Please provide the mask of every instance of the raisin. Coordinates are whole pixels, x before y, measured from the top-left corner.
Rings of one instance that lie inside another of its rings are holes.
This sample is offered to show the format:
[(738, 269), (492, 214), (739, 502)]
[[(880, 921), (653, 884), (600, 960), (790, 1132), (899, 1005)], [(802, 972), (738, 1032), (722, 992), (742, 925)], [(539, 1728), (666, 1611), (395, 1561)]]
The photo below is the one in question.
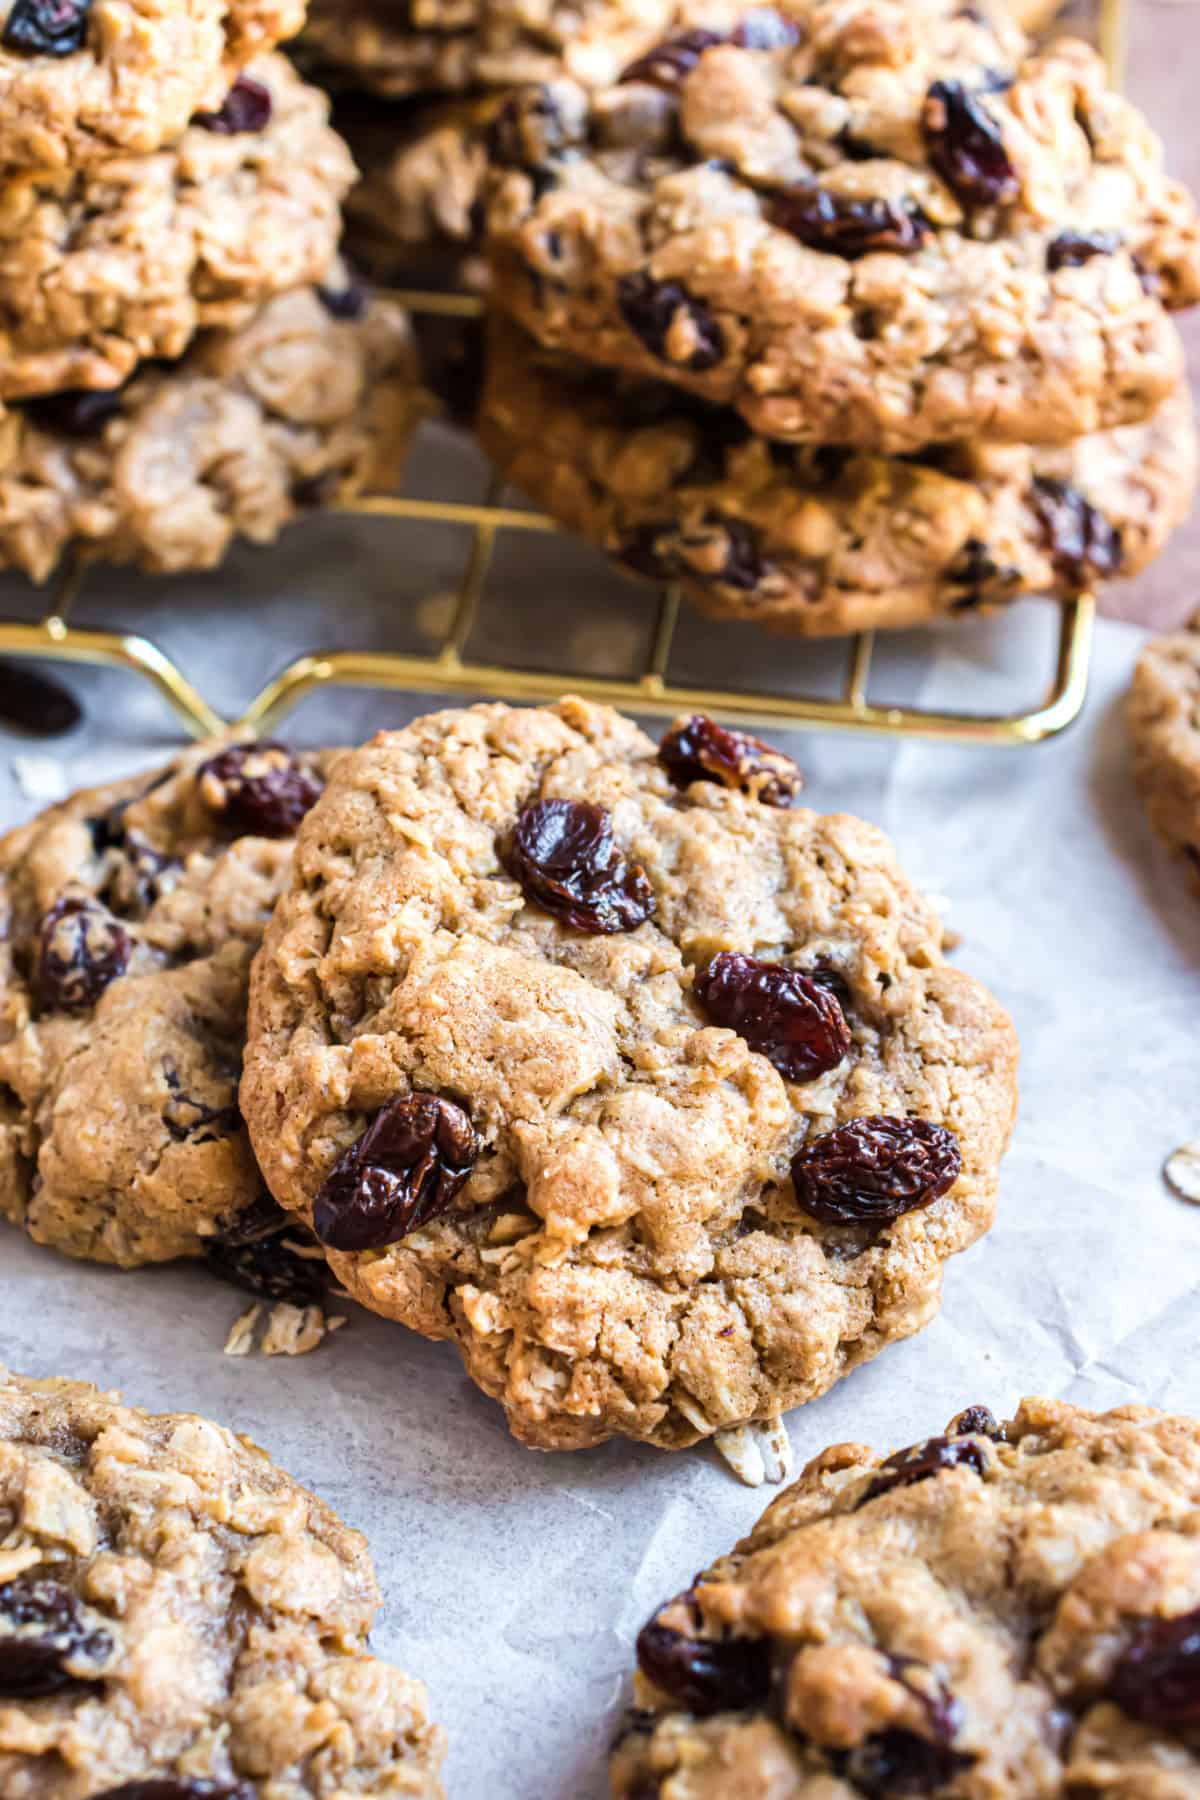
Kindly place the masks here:
[(1122, 559), (1121, 532), (1070, 483), (1045, 477), (1035, 477), (1031, 488), (1030, 501), (1055, 568), (1074, 586), (1084, 589), (1094, 580), (1118, 572)]
[(849, 981), (841, 971), (829, 964), (819, 963), (804, 972), (813, 983), (829, 992), (838, 1002), (844, 1013), (849, 1010), (853, 996)]
[(972, 537), (967, 539), (960, 554), (948, 572), (949, 579), (967, 590), (952, 603), (958, 609), (982, 603), (986, 599), (1010, 597), (1020, 584), (1020, 571), (1011, 566), (998, 563), (984, 540)]
[(15, 663), (0, 661), (0, 722), (6, 728), (35, 737), (49, 738), (66, 734), (82, 722), (83, 710), (72, 694), (56, 680), (35, 670), (26, 662)]
[(922, 121), (925, 144), (932, 166), (965, 208), (1006, 204), (1016, 199), (1019, 189), (1017, 174), (1005, 148), (999, 124), (974, 95), (958, 81), (937, 81), (930, 87), (924, 105)]
[(103, 1791), (95, 1796), (95, 1800), (255, 1800), (255, 1789), (247, 1782), (216, 1780), (204, 1777), (158, 1776), (135, 1780)]
[(1122, 240), (1119, 234), (1111, 232), (1097, 232), (1085, 233), (1067, 230), (1055, 237), (1046, 248), (1046, 267), (1051, 273), (1063, 268), (1081, 266), (1096, 256), (1112, 254), (1120, 247)]
[(895, 1489), (909, 1486), (935, 1476), (945, 1470), (965, 1465), (981, 1476), (986, 1471), (987, 1455), (972, 1438), (934, 1437), (896, 1452), (884, 1459), (879, 1471), (869, 1485), (859, 1504), (863, 1504)]
[(762, 555), (757, 530), (742, 520), (715, 514), (707, 523), (717, 526), (727, 539), (725, 560), (716, 580), (720, 583), (742, 591), (752, 591), (759, 586), (766, 572), (766, 564)]
[(622, 276), (617, 287), (618, 308), (627, 326), (651, 354), (664, 361), (672, 361), (667, 338), (680, 314), (688, 321), (695, 343), (684, 365), (692, 372), (704, 372), (718, 365), (724, 353), (723, 333), (706, 302), (693, 296), (679, 283), (656, 280), (645, 271)]
[(177, 1141), (205, 1142), (232, 1135), (242, 1127), (241, 1113), (235, 1102), (215, 1108), (185, 1093), (179, 1075), (172, 1065), (166, 1064), (164, 1068), (164, 1079), (170, 1095), (161, 1115), (169, 1133)]
[(320, 1304), (326, 1292), (328, 1272), (323, 1261), (298, 1255), (277, 1236), (239, 1243), (220, 1237), (206, 1242), (204, 1251), (207, 1267), (214, 1276), (261, 1299), (303, 1307)]
[(665, 41), (628, 66), (620, 77), (622, 83), (641, 82), (669, 90), (677, 88), (692, 71), (707, 50), (726, 41), (722, 35), (705, 29), (693, 29)]
[(286, 1230), (294, 1229), (298, 1232), (300, 1228), (292, 1226), (288, 1216), (273, 1198), (263, 1189), (249, 1206), (223, 1220), (219, 1228), (220, 1240), (229, 1246), (241, 1246), (259, 1242), (266, 1238), (278, 1236)]
[(368, 298), (367, 292), (362, 283), (348, 276), (340, 288), (321, 284), (317, 289), (318, 297), (328, 314), (335, 319), (343, 321), (357, 321), (364, 317), (367, 310)]
[(851, 1036), (837, 998), (802, 972), (785, 964), (765, 962), (737, 952), (720, 952), (695, 976), (695, 996), (714, 1023), (736, 1031), (755, 1051), (767, 1057), (786, 1079), (798, 1082), (809, 1081), (837, 1066), (850, 1048)]
[(210, 807), (235, 836), (250, 835), (272, 838), (289, 837), (322, 792), (319, 780), (278, 743), (264, 742), (231, 746), (205, 762), (196, 772), (196, 782)]
[(273, 103), (270, 90), (260, 82), (241, 74), (235, 81), (219, 110), (198, 112), (193, 119), (193, 124), (215, 134), (230, 135), (262, 132), (271, 120)]
[(85, 440), (98, 437), (110, 419), (120, 412), (123, 402), (123, 387), (96, 390), (70, 389), (37, 398), (26, 403), (25, 412), (40, 427), (74, 440)]
[(611, 817), (603, 807), (586, 802), (554, 799), (532, 802), (518, 815), (508, 854), (509, 868), (527, 897), (563, 922), (590, 934), (609, 934), (636, 928), (655, 913), (655, 895), (642, 867), (627, 860), (614, 843)]
[(772, 807), (788, 807), (804, 783), (797, 764), (759, 738), (731, 728), (723, 727), (706, 715), (696, 714), (676, 721), (661, 740), (657, 758), (677, 786), (684, 788), (697, 781), (715, 782), (726, 787), (737, 789)]
[(30, 1699), (50, 1695), (79, 1682), (95, 1681), (115, 1649), (108, 1631), (88, 1624), (78, 1597), (66, 1586), (50, 1578), (24, 1575), (0, 1587), (0, 1696), (6, 1699)]
[(99, 896), (114, 913), (122, 917), (143, 916), (171, 884), (167, 879), (182, 867), (178, 859), (157, 851), (136, 831), (125, 833), (119, 856), (99, 891)]
[(314, 1205), (313, 1227), (322, 1242), (338, 1250), (374, 1249), (397, 1241), (446, 1212), (472, 1171), (480, 1148), (467, 1112), (451, 1100), (427, 1092), (415, 1092), (393, 1098), (375, 1117), (363, 1135), (342, 1156), (321, 1187)]
[(793, 1158), (792, 1171), (798, 1205), (810, 1216), (830, 1225), (886, 1224), (908, 1212), (931, 1204), (952, 1186), (961, 1172), (961, 1155), (955, 1135), (943, 1127), (920, 1119), (871, 1115), (855, 1119), (805, 1144)]
[(86, 37), (90, 0), (14, 0), (0, 38), (6, 49), (22, 53), (64, 57), (80, 49)]
[(933, 1795), (973, 1765), (974, 1757), (921, 1737), (912, 1732), (897, 1728), (875, 1734), (848, 1752), (838, 1753), (834, 1759), (837, 1771), (851, 1783), (855, 1791), (873, 1800), (899, 1800), (903, 1797)]
[(953, 1438), (971, 1435), (982, 1435), (998, 1442), (1005, 1442), (1005, 1430), (987, 1406), (974, 1405), (965, 1409), (952, 1420), (947, 1428), (947, 1436)]
[(105, 907), (86, 897), (68, 896), (57, 902), (45, 916), (40, 927), (36, 977), (38, 999), (45, 1010), (78, 1013), (91, 1009), (111, 982), (126, 969), (134, 946), (128, 933)]
[(1200, 1609), (1174, 1617), (1143, 1620), (1117, 1662), (1109, 1683), (1108, 1695), (1129, 1717), (1151, 1726), (1172, 1731), (1200, 1726)]
[(757, 51), (771, 51), (793, 47), (801, 41), (801, 32), (797, 25), (772, 8), (760, 7), (748, 10), (732, 33), (729, 41), (740, 47)]
[[(637, 1663), (644, 1676), (679, 1706), (700, 1716), (746, 1708), (766, 1700), (770, 1686), (769, 1648), (763, 1639), (701, 1636), (703, 1622), (694, 1592), (687, 1592), (669, 1603), (640, 1630), (636, 1644)], [(679, 1625), (664, 1622), (674, 1616)]]
[(919, 208), (908, 202), (844, 198), (817, 186), (782, 195), (775, 200), (769, 215), (772, 222), (808, 247), (852, 260), (880, 251), (908, 255), (920, 249), (930, 233), (929, 222)]

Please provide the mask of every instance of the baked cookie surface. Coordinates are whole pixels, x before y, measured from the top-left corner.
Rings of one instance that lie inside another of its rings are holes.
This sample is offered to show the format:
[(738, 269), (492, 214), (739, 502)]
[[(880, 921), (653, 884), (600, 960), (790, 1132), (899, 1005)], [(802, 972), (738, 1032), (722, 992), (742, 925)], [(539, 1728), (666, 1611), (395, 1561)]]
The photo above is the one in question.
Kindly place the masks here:
[(0, 961), (0, 1210), (37, 1241), (77, 1256), (124, 1266), (208, 1254), (218, 1262), (275, 1225), (237, 1106), (250, 963), (275, 900), (290, 878), (293, 830), (320, 790), (333, 753), (291, 755), (275, 747), (209, 744), (187, 750), (157, 771), (80, 793), (0, 839), (0, 902), (5, 926)]
[(381, 1601), (365, 1541), (244, 1437), (193, 1414), (150, 1415), (82, 1382), (0, 1377), (0, 1501), (7, 1523), (0, 1577), (0, 1791), (13, 1800), (328, 1800), (387, 1795), (441, 1800), (442, 1731), (429, 1722), (424, 1687), (370, 1654), (367, 1636)]
[(152, 153), (182, 134), (195, 112), (220, 109), (241, 67), (297, 32), (305, 15), (301, 0), (131, 0), (5, 0), (0, 10), (0, 170), (74, 170), (118, 152)]
[(856, 819), (789, 807), (799, 777), (786, 758), (702, 720), (684, 724), (657, 747), (619, 714), (568, 699), (553, 709), (486, 707), (434, 714), (343, 759), (299, 835), (293, 887), (279, 904), (254, 970), (242, 1106), (267, 1183), (282, 1206), (316, 1228), (336, 1277), (364, 1304), (433, 1338), (453, 1338), (474, 1381), (504, 1405), (514, 1434), (539, 1448), (576, 1448), (622, 1433), (670, 1448), (803, 1402), (935, 1313), (944, 1261), (987, 1230), (1015, 1105), (1016, 1042), (1009, 1019), (982, 986), (943, 961), (939, 919), (903, 875), (884, 836)]
[(1147, 424), (1122, 427), (1058, 448), (956, 445), (926, 462), (769, 441), (753, 433), (741, 415), (661, 383), (608, 370), (538, 347), (517, 326), (492, 326), (477, 431), (496, 464), (535, 504), (636, 572), (661, 583), (677, 581), (704, 610), (811, 635), (912, 625), (1037, 593), (1067, 597), (1101, 581), (1134, 574), (1156, 556), (1187, 512), (1196, 484), (1196, 438), (1189, 393), (1182, 387)]
[(1029, 57), (1014, 27), (943, 0), (792, 0), (771, 14), (708, 11), (627, 68), (619, 84), (595, 91), (561, 80), (516, 98), (491, 139), (500, 166), (486, 213), (496, 301), (546, 344), (665, 380), (742, 411), (755, 429), (772, 438), (912, 454), (931, 443), (982, 438), (1052, 444), (1149, 416), (1180, 381), (1180, 344), (1164, 309), (1191, 303), (1200, 291), (1200, 251), (1192, 200), (1162, 172), (1161, 145), (1130, 103), (1107, 90), (1101, 59), (1074, 40)]
[(271, 299), (238, 330), (202, 332), (177, 364), (141, 366), (122, 388), (54, 394), (13, 408), (0, 422), (0, 563), (44, 581), (68, 549), (104, 560), (166, 573), (217, 566), (235, 538), (271, 543), (285, 525), (312, 509), (371, 488), (386, 488), (396, 480), (411, 434), (425, 410), (409, 326), (400, 308), (368, 297), (339, 271), (323, 287), (296, 289)]
[(980, 1406), (959, 1415), (944, 1435), (881, 1459), (863, 1444), (838, 1444), (816, 1457), (744, 1540), (652, 1618), (640, 1635), (636, 1708), (613, 1752), (610, 1788), (616, 1800), (710, 1800), (734, 1794), (784, 1800), (840, 1800), (922, 1794), (950, 1800), (1190, 1800), (1200, 1786), (1196, 1645), (1200, 1614), (1200, 1426), (1136, 1405), (1097, 1415), (1049, 1400), (1031, 1399), (1002, 1427)]
[(116, 155), (88, 167), (47, 172), (9, 183), (0, 222), (0, 398), (9, 399), (73, 388), (113, 387), (128, 377), (139, 361), (180, 357), (199, 328), (240, 326), (272, 295), (323, 279), (334, 262), (341, 228), (340, 203), (355, 177), (346, 147), (329, 127), (327, 98), (300, 80), (284, 57), (275, 54), (249, 64), (219, 113), (201, 116), (172, 147), (148, 156)]
[(1152, 825), (1169, 850), (1187, 860), (1194, 886), (1200, 887), (1200, 621), (1194, 620), (1186, 629), (1147, 642), (1137, 662), (1127, 705), (1127, 718), (1134, 751), (1135, 776)]

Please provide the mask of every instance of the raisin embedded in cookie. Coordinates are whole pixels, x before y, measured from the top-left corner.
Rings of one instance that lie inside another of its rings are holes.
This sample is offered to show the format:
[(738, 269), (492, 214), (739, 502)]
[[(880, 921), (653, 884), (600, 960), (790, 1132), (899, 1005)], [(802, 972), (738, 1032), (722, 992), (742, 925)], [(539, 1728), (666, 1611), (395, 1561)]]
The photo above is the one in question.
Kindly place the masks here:
[(1200, 620), (1193, 620), (1186, 629), (1154, 639), (1144, 647), (1135, 669), (1126, 713), (1133, 746), (1136, 779), (1153, 828), (1171, 852), (1186, 859), (1194, 885), (1200, 890)]
[[(156, 772), (78, 794), (0, 839), (0, 1095), (0, 1209), (38, 1241), (77, 1256), (125, 1266), (207, 1254), (221, 1273), (246, 1275), (245, 1257), (274, 1258), (280, 1282), (294, 1262), (283, 1249), (250, 1250), (278, 1233), (282, 1220), (267, 1200), (237, 1105), (250, 962), (277, 896), (289, 881), (294, 830), (319, 793), (333, 753), (293, 755), (276, 745), (210, 744), (188, 750)], [(293, 1298), (305, 1298), (309, 1264), (299, 1262)]]
[(304, 18), (303, 0), (80, 0), (4, 0), (0, 10), (0, 166), (10, 180), (15, 172), (78, 169), (118, 153), (149, 154), (181, 136), (195, 112), (220, 109), (243, 65), (297, 32)]
[(561, 80), (512, 98), (509, 129), (493, 134), (498, 172), (487, 209), (495, 299), (545, 344), (665, 380), (742, 411), (756, 431), (773, 438), (907, 454), (952, 439), (1055, 443), (1148, 417), (1181, 380), (1181, 348), (1164, 308), (1189, 304), (1200, 294), (1200, 245), (1192, 200), (1162, 173), (1161, 148), (1137, 110), (1107, 89), (1100, 58), (1074, 40), (1029, 57), (1015, 28), (949, 0), (792, 0), (775, 9), (725, 10), (715, 0), (601, 90)]
[(344, 758), (300, 832), (292, 889), (279, 903), (254, 972), (242, 1105), (263, 1172), (278, 1202), (317, 1231), (336, 1276), (364, 1304), (431, 1337), (454, 1339), (475, 1382), (504, 1404), (514, 1433), (540, 1448), (578, 1448), (620, 1433), (671, 1448), (803, 1402), (936, 1312), (943, 1262), (987, 1230), (1015, 1104), (1016, 1043), (1009, 1019), (982, 986), (943, 961), (941, 925), (871, 825), (794, 806), (800, 776), (777, 751), (704, 720), (681, 721), (658, 746), (615, 712), (569, 699), (550, 709), (479, 708), (433, 714)]
[(918, 1795), (1005, 1800), (1183, 1800), (1200, 1786), (1200, 1425), (1135, 1405), (1096, 1415), (1051, 1400), (1029, 1399), (1002, 1425), (983, 1407), (969, 1407), (941, 1435), (881, 1459), (862, 1444), (838, 1444), (815, 1458), (743, 1541), (655, 1614), (638, 1635), (636, 1707), (612, 1753), (613, 1800), (713, 1800), (736, 1793), (780, 1800), (881, 1800)]
[(320, 288), (298, 288), (272, 299), (238, 330), (202, 332), (179, 363), (142, 365), (120, 390), (72, 390), (13, 407), (0, 432), (0, 566), (20, 568), (38, 581), (47, 579), (69, 547), (95, 558), (166, 573), (215, 567), (236, 537), (269, 544), (296, 517), (362, 491), (393, 485), (424, 405), (409, 325), (397, 306), (369, 297), (338, 268)]
[(282, 55), (252, 62), (218, 112), (201, 116), (173, 147), (145, 157), (114, 155), (92, 166), (48, 171), (9, 185), (0, 232), (0, 398), (11, 399), (63, 389), (113, 387), (128, 377), (140, 359), (179, 357), (199, 327), (243, 325), (271, 295), (324, 279), (334, 261), (341, 227), (340, 202), (355, 178), (347, 148), (329, 127), (326, 96), (301, 82)]
[(381, 1601), (365, 1540), (281, 1470), (251, 1440), (193, 1414), (149, 1414), (80, 1381), (25, 1379), (0, 1372), (0, 1460), (7, 1527), (0, 1578), (0, 1789), (8, 1796), (95, 1800), (333, 1800), (334, 1794), (440, 1800), (444, 1733), (429, 1721), (424, 1686), (371, 1655), (367, 1638)]
[(754, 434), (740, 415), (660, 382), (603, 370), (564, 353), (540, 350), (515, 325), (491, 328), (478, 427), (480, 438), (505, 475), (542, 509), (610, 554), (624, 569), (659, 582), (677, 581), (704, 610), (809, 635), (911, 625), (1036, 593), (1063, 596), (1139, 570), (1158, 553), (1189, 507), (1195, 484), (1196, 439), (1188, 390), (1183, 386), (1147, 424), (1117, 428), (1058, 449), (957, 445), (923, 461), (772, 442)]

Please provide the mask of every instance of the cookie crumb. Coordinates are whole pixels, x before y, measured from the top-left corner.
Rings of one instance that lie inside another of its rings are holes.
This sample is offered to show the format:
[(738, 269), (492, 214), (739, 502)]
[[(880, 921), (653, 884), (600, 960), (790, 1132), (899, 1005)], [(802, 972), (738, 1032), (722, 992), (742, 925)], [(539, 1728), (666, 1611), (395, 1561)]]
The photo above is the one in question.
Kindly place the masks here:
[(327, 1315), (317, 1304), (298, 1307), (286, 1302), (278, 1302), (268, 1310), (262, 1302), (254, 1304), (234, 1322), (224, 1346), (224, 1355), (247, 1356), (257, 1351), (266, 1356), (306, 1354), (319, 1346), (326, 1337), (347, 1323), (343, 1315)]
[(1174, 1151), (1166, 1161), (1163, 1172), (1168, 1183), (1175, 1193), (1185, 1200), (1194, 1203), (1200, 1203), (1200, 1139), (1187, 1142)]
[(715, 1433), (715, 1443), (717, 1450), (740, 1480), (749, 1487), (758, 1487), (766, 1483), (776, 1485), (789, 1479), (794, 1467), (789, 1435), (782, 1419), (777, 1417), (761, 1425), (747, 1425)]
[(11, 765), (17, 783), (26, 799), (49, 804), (65, 799), (70, 790), (66, 767), (59, 759), (44, 755), (18, 755), (13, 757)]
[(226, 1340), (223, 1353), (228, 1356), (243, 1357), (251, 1354), (254, 1347), (254, 1335), (260, 1316), (264, 1310), (261, 1304), (256, 1303), (239, 1316), (231, 1328)]

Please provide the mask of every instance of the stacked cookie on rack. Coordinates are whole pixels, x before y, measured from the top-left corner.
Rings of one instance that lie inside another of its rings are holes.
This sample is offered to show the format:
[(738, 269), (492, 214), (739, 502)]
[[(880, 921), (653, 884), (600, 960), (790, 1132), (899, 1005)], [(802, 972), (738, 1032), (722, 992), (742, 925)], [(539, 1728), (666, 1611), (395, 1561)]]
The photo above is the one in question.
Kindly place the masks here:
[(302, 81), (273, 44), (302, 23), (302, 0), (195, 0), (165, 9), (134, 0), (103, 9), (17, 0), (0, 41), (0, 562), (43, 580), (69, 548), (165, 571), (214, 566), (235, 535), (266, 542), (297, 512), (390, 477), (415, 410), (416, 380), (406, 321), (351, 283), (338, 262), (342, 199), (355, 177), (348, 150), (330, 126), (326, 96)]
[(1188, 507), (1194, 482), (1195, 443), (1179, 338), (1168, 314), (1200, 296), (1200, 242), (1192, 199), (1164, 173), (1160, 144), (1135, 108), (1110, 90), (1098, 55), (1071, 39), (1034, 54), (1012, 21), (940, 0), (792, 0), (769, 11), (715, 0), (677, 15), (669, 31), (607, 85), (563, 76), (513, 94), (491, 128), (486, 228), (495, 314), (480, 425), (486, 448), (534, 501), (641, 575), (678, 582), (704, 607), (809, 634), (908, 624), (1037, 593), (1070, 595), (1144, 566)]

